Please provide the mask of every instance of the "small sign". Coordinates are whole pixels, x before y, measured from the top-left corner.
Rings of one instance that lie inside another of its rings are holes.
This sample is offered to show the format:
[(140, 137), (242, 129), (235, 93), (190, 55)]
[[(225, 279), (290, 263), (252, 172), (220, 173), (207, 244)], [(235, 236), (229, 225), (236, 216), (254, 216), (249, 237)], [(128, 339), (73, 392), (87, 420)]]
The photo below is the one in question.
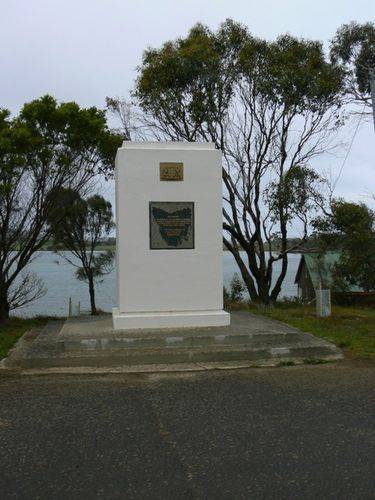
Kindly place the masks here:
[(194, 202), (150, 202), (149, 206), (150, 214), (150, 249), (194, 249)]
[(160, 165), (160, 181), (183, 181), (183, 163), (169, 162), (162, 162), (158, 165)]

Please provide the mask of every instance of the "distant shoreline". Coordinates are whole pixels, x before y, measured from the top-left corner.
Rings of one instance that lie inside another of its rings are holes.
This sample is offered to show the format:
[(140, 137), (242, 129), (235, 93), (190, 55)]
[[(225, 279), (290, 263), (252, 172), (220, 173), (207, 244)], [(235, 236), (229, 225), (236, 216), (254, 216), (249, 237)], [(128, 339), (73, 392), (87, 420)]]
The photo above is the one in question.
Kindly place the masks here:
[[(96, 251), (116, 251), (116, 245), (98, 245), (96, 249)], [(316, 252), (316, 250), (312, 249), (308, 249), (300, 248), (302, 249), (293, 250), (288, 253), (296, 254), (307, 253)], [(38, 251), (49, 251), (54, 252), (54, 249), (53, 249), (49, 247), (45, 248), (42, 248)], [(272, 252), (277, 252), (281, 250), (278, 248), (272, 248)], [(226, 247), (222, 247), (224, 252), (229, 252), (229, 251)], [(68, 251), (70, 250), (64, 249), (59, 249), (59, 251)], [(242, 249), (240, 249), (240, 251), (245, 251)]]

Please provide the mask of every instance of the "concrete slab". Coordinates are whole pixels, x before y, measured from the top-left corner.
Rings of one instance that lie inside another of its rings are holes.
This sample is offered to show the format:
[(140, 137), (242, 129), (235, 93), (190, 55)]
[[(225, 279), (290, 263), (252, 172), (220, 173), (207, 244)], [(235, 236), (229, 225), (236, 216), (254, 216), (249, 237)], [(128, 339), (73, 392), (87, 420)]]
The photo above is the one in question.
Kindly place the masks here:
[(298, 363), (313, 359), (331, 361), (343, 358), (341, 351), (330, 343), (277, 321), (272, 320), (245, 312), (232, 313), (232, 325), (225, 327), (216, 327), (150, 330), (119, 331), (112, 329), (111, 316), (72, 318), (63, 323), (52, 322), (47, 325), (31, 344), (21, 342), (5, 362), (5, 367), (17, 367), (29, 373), (37, 373), (44, 370), (70, 371), (90, 370), (130, 372), (156, 371), (183, 371), (256, 366), (273, 365), (288, 362)]
[(78, 318), (71, 318), (66, 321), (62, 327), (58, 335), (58, 340), (62, 341), (69, 340), (76, 340), (104, 338), (110, 339), (123, 338), (144, 338), (185, 337), (196, 336), (203, 337), (218, 336), (223, 335), (227, 336), (250, 335), (258, 334), (265, 335), (280, 334), (284, 335), (289, 334), (302, 334), (302, 332), (288, 325), (257, 315), (246, 312), (235, 312), (231, 314), (231, 325), (216, 327), (186, 328), (144, 329), (126, 330), (113, 330), (112, 319), (110, 315), (97, 316), (95, 317), (89, 316)]

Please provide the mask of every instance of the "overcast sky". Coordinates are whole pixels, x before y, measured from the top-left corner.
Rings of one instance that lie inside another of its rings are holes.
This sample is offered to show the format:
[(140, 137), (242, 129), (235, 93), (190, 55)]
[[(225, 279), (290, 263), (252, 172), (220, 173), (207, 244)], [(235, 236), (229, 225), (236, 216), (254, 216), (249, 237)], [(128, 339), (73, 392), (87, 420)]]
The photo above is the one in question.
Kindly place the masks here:
[[(228, 17), (246, 24), (254, 35), (270, 39), (287, 32), (297, 36), (321, 40), (328, 45), (338, 26), (351, 21), (365, 22), (375, 20), (375, 0), (172, 0), (4, 0), (0, 0), (0, 107), (5, 107), (16, 113), (23, 103), (47, 93), (54, 95), (58, 100), (74, 100), (83, 106), (104, 106), (106, 96), (126, 96), (132, 87), (138, 65), (144, 49), (149, 46), (160, 46), (164, 41), (185, 35), (195, 22), (202, 22), (214, 29)], [(337, 185), (337, 194), (351, 199), (368, 201), (368, 192), (375, 192), (375, 134), (371, 121), (362, 121)], [(354, 120), (342, 134), (343, 145), (338, 156), (322, 158), (319, 166), (325, 171), (331, 171), (334, 180), (339, 172), (356, 125)], [(106, 193), (112, 198), (112, 187)]]

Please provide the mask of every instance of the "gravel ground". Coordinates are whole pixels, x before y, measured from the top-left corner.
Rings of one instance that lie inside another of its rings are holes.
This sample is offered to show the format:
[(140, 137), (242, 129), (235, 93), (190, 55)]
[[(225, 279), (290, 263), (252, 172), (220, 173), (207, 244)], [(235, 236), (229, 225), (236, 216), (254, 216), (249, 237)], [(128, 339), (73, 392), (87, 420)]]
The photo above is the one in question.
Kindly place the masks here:
[(0, 378), (0, 496), (2, 500), (13, 498), (28, 499), (159, 499), (241, 499), (274, 499), (375, 498), (375, 365), (345, 361), (340, 364), (172, 375), (65, 375)]

